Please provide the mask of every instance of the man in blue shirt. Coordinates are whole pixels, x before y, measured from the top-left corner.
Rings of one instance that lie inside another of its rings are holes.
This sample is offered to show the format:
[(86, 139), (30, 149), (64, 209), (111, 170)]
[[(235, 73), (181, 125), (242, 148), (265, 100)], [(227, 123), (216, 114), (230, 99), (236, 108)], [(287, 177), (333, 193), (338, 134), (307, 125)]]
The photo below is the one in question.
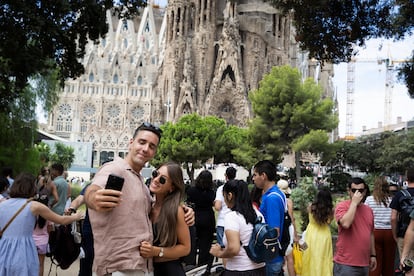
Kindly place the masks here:
[[(59, 215), (63, 215), (64, 213), (66, 203), (68, 196), (68, 188), (69, 184), (63, 176), (64, 170), (63, 164), (56, 163), (51, 166), (51, 170), (50, 174), (53, 181), (56, 186), (59, 199), (57, 203), (54, 204), (54, 206), (51, 206), (51, 210), (57, 214)], [(49, 196), (49, 202), (52, 202), (53, 196)]]
[[(270, 161), (264, 160), (259, 162), (254, 166), (253, 181), (256, 187), (264, 190), (260, 207), (260, 211), (263, 215), (267, 224), (277, 229), (280, 234), (283, 230), (284, 215), (286, 200), (284, 193), (276, 186), (276, 166)], [(266, 275), (283, 275), (282, 269), (284, 260), (283, 256), (279, 256), (274, 259), (266, 263)]]

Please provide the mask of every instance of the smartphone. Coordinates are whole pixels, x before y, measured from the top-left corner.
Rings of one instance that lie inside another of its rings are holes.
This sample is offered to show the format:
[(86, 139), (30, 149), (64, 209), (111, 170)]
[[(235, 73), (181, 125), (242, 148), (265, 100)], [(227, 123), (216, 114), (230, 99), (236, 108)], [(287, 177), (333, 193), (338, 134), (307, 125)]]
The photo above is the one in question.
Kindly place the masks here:
[(116, 175), (114, 174), (110, 174), (108, 177), (107, 182), (105, 188), (106, 189), (111, 189), (119, 191), (121, 191), (124, 183), (124, 178)]

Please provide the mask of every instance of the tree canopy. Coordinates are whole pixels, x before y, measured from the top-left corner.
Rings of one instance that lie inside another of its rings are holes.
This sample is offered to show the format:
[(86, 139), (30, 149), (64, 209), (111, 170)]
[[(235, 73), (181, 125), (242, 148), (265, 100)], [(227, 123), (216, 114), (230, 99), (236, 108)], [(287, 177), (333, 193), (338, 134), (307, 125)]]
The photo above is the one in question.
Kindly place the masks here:
[(138, 8), (146, 4), (146, 0), (138, 1), (121, 0), (115, 1), (101, 0), (97, 1), (33, 1), (10, 0), (1, 2), (0, 27), (0, 111), (8, 111), (9, 103), (24, 96), (24, 90), (30, 79), (39, 75), (46, 76), (57, 70), (61, 85), (67, 77), (75, 78), (84, 72), (83, 65), (79, 62), (85, 53), (85, 47), (88, 39), (96, 41), (107, 33), (108, 27), (106, 20), (106, 11), (114, 6), (114, 1), (119, 6), (123, 5), (124, 9), (118, 11), (121, 16), (128, 16), (138, 12)]
[(385, 174), (403, 174), (407, 168), (414, 166), (414, 158), (412, 154), (414, 147), (414, 130), (411, 130), (406, 133), (398, 133), (386, 132), (378, 134), (366, 136), (362, 136), (353, 141), (348, 141), (344, 142), (342, 147), (339, 151), (343, 154), (343, 161), (354, 169), (357, 170), (368, 173)]
[(37, 101), (42, 102), (45, 111), (49, 111), (58, 100), (58, 83), (62, 84), (67, 77), (76, 78), (83, 73), (84, 69), (80, 61), (85, 54), (85, 47), (88, 39), (95, 41), (107, 34), (106, 11), (111, 8), (122, 17), (128, 17), (138, 12), (140, 7), (146, 5), (146, 0), (131, 0), (65, 1), (61, 0), (51, 1), (41, 1), (6, 0), (0, 2), (0, 120), (2, 124), (0, 131), (0, 166), (11, 166), (34, 171), (24, 164), (34, 153), (32, 149), (34, 133), (37, 127), (35, 107)]
[[(323, 148), (323, 143), (328, 148), (328, 132), (332, 131), (338, 124), (338, 120), (337, 116), (333, 111), (334, 104), (331, 99), (322, 97), (322, 88), (318, 85), (310, 78), (306, 80), (302, 83), (300, 74), (298, 70), (289, 66), (281, 66), (279, 67), (273, 67), (270, 73), (264, 76), (257, 90), (251, 92), (249, 96), (255, 116), (250, 126), (253, 143), (256, 148), (263, 153), (263, 157), (272, 160), (276, 163), (280, 163), (283, 153), (289, 153), (293, 148), (297, 152), (305, 151), (316, 152), (320, 152)], [(297, 163), (297, 168), (299, 171), (298, 157), (296, 155)]]
[(163, 162), (171, 160), (184, 165), (191, 180), (193, 181), (194, 169), (203, 166), (209, 159), (214, 159), (214, 163), (231, 163), (235, 162), (241, 165), (251, 165), (251, 159), (247, 158), (241, 153), (235, 150), (243, 147), (247, 148), (247, 130), (239, 128), (235, 126), (227, 126), (225, 120), (212, 116), (202, 117), (196, 113), (182, 116), (176, 123), (169, 122), (161, 126), (163, 131), (163, 135), (157, 150), (157, 154), (151, 164), (158, 165)]
[[(414, 25), (414, 19), (412, 15), (414, 11), (414, 2), (410, 0), (397, 0), (391, 1), (371, 0), (367, 1), (353, 0), (348, 1), (338, 0), (307, 0), (303, 1), (267, 0), (285, 14), (293, 14), (296, 33), (296, 38), (302, 49), (309, 51), (311, 57), (323, 62), (327, 61), (333, 63), (348, 62), (355, 53), (355, 46), (364, 46), (367, 40), (373, 38), (386, 38), (400, 40), (413, 33)], [(414, 98), (414, 50), (409, 62), (405, 63), (399, 72), (399, 77), (407, 86), (409, 94)]]

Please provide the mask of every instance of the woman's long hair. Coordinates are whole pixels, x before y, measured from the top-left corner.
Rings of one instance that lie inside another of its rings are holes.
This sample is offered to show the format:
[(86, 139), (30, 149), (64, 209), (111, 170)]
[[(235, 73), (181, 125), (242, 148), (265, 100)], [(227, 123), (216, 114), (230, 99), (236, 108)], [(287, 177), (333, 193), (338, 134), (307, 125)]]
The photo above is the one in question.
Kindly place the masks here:
[(317, 193), (317, 195), (315, 201), (311, 204), (310, 209), (311, 212), (317, 224), (321, 225), (325, 224), (330, 223), (333, 217), (333, 205), (331, 193), (328, 189), (324, 188)]
[(388, 207), (389, 203), (389, 199), (391, 195), (389, 189), (389, 185), (387, 181), (385, 176), (377, 177), (374, 183), (373, 193), (373, 197), (376, 203), (378, 204), (382, 204), (386, 207)]
[(255, 212), (251, 201), (247, 183), (242, 180), (231, 180), (224, 184), (223, 191), (226, 194), (232, 193), (234, 200), (234, 206), (230, 209), (239, 213), (245, 218), (247, 224), (248, 223), (254, 224), (256, 220), (257, 216)]
[(211, 172), (207, 170), (202, 170), (204, 171), (201, 171), (195, 180), (195, 187), (196, 187), (204, 191), (205, 190), (209, 190), (213, 189), (214, 184), (213, 181), (213, 177)]
[(157, 222), (157, 231), (155, 240), (160, 242), (160, 246), (167, 246), (165, 247), (174, 246), (177, 242), (177, 233), (176, 229), (177, 223), (177, 211), (184, 194), (184, 183), (182, 171), (180, 165), (174, 162), (168, 162), (161, 165), (158, 169), (165, 166), (167, 167), (168, 176), (172, 183), (175, 189), (165, 197), (163, 202)]

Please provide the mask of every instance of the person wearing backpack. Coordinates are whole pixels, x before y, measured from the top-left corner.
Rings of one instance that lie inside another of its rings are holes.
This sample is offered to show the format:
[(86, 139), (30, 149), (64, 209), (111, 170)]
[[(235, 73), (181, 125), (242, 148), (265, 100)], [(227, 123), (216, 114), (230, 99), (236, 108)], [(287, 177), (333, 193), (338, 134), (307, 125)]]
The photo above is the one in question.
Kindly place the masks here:
[[(276, 186), (276, 167), (270, 160), (261, 160), (254, 166), (252, 179), (256, 187), (263, 189), (263, 194), (260, 207), (260, 211), (263, 215), (267, 224), (268, 224), (272, 227), (276, 228), (280, 236), (282, 235), (284, 226), (286, 195)], [(280, 255), (270, 261), (266, 262), (266, 275), (280, 275), (283, 271), (284, 256)]]
[[(401, 255), (403, 247), (404, 236), (409, 223), (410, 223), (410, 219), (409, 215), (414, 208), (414, 168), (409, 168), (406, 172), (407, 188), (401, 190), (396, 193), (392, 200), (390, 204), (391, 212), (391, 223), (392, 233), (394, 238), (397, 243), (397, 247), (400, 255)], [(414, 250), (411, 249), (410, 256), (414, 256)]]
[(242, 180), (229, 180), (223, 187), (223, 194), (225, 203), (230, 210), (226, 215), (224, 219), (224, 232), (225, 234), (223, 238), (224, 248), (218, 243), (212, 245), (210, 251), (213, 256), (220, 258), (226, 258), (226, 267), (223, 276), (234, 275), (265, 276), (265, 263), (257, 263), (251, 260), (243, 247), (249, 243), (253, 230), (253, 226), (258, 216), (263, 217), (260, 213), (255, 211), (251, 202), (248, 187), (246, 182)]

